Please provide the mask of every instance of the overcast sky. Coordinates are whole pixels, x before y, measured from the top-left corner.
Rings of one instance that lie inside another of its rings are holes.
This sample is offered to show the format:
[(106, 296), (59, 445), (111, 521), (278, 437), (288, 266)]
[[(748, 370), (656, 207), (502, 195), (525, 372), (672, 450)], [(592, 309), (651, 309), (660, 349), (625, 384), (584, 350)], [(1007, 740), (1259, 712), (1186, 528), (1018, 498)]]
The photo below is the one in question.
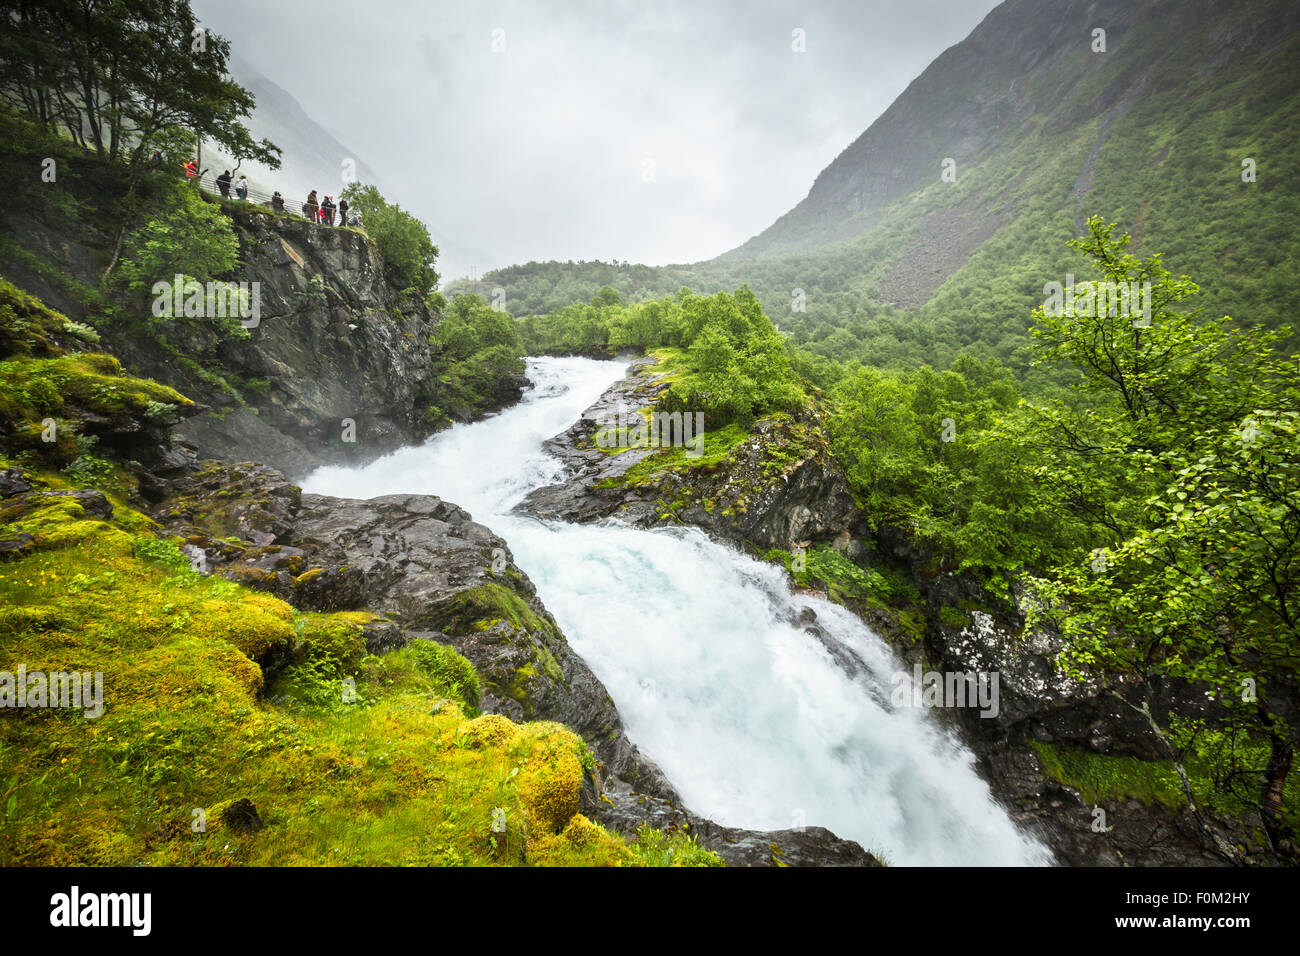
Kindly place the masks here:
[[(386, 195), (423, 218), (443, 247), (440, 270), (446, 278), (531, 259), (615, 259), (654, 264), (697, 261), (718, 255), (761, 231), (805, 196), (818, 172), (859, 135), (938, 54), (967, 35), (997, 0), (811, 0), (803, 3), (754, 0), (369, 0), (194, 0), (195, 12), (259, 71), (294, 95), (308, 113), (378, 172)], [(802, 30), (805, 53), (794, 52), (794, 30)]]

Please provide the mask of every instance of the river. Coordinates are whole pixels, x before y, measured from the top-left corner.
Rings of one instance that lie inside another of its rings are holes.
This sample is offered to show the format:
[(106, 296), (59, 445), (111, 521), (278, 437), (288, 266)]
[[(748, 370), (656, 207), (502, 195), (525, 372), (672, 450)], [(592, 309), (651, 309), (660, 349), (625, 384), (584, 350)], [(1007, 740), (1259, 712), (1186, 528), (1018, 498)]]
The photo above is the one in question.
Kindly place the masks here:
[[(975, 771), (973, 755), (919, 707), (891, 707), (891, 697), (904, 669), (886, 642), (840, 606), (791, 591), (782, 570), (715, 543), (696, 529), (640, 530), (617, 524), (590, 525), (544, 522), (509, 512), (530, 490), (560, 479), (563, 468), (541, 448), (544, 440), (566, 429), (625, 371), (625, 363), (578, 358), (538, 358), (527, 363), (532, 386), (519, 404), (485, 421), (455, 427), (361, 468), (325, 467), (302, 481), (304, 491), (359, 499), (398, 493), (434, 494), (457, 504), (504, 538), (576, 651), (607, 687), (623, 718), (628, 737), (661, 767), (691, 809), (725, 825), (765, 830), (817, 824), (856, 841), (894, 865), (1022, 865), (1051, 863), (1048, 852), (1014, 826)], [(837, 653), (790, 620), (810, 607)], [(837, 659), (857, 662), (847, 671)]]

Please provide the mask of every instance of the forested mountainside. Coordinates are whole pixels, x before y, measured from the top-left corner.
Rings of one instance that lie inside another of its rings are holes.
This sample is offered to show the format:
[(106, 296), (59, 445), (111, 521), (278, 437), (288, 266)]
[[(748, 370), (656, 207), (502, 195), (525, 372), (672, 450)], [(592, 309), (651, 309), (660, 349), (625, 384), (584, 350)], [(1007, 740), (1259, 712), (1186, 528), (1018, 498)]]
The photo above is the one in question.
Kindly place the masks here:
[[(503, 288), (506, 308), (516, 316), (545, 314), (611, 286), (629, 301), (671, 294), (684, 286), (705, 293), (748, 285), (791, 340), (823, 356), (880, 365), (946, 367), (962, 350), (1028, 372), (1024, 315), (1044, 298), (1043, 284), (1081, 273), (1085, 263), (1065, 246), (1090, 215), (1101, 215), (1132, 235), (1135, 253), (1161, 252), (1171, 270), (1196, 276), (1202, 289), (1194, 304), (1244, 324), (1282, 325), (1292, 315), (1291, 282), (1300, 251), (1293, 225), (1300, 213), (1300, 163), (1292, 147), (1300, 132), (1300, 9), (1285, 0), (1248, 0), (1230, 5), (1202, 0), (1012, 0), (999, 6), (963, 41), (939, 56), (873, 125), (819, 175), (806, 199), (758, 236), (711, 261), (658, 268), (626, 263), (529, 263), (491, 271), (476, 286), (485, 297)], [(942, 179), (949, 158), (955, 176)], [(452, 282), (449, 295), (468, 286)]]

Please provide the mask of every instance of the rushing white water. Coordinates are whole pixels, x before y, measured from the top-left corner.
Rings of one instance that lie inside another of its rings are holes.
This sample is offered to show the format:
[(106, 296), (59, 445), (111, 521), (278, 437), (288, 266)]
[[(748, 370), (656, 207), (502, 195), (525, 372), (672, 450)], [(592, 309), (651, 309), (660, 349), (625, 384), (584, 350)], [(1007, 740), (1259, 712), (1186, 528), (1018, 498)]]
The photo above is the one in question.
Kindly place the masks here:
[[(482, 422), (454, 427), (418, 447), (408, 447), (362, 468), (323, 467), (302, 482), (305, 491), (360, 499), (395, 493), (429, 493), (459, 504), (506, 539), (576, 651), (607, 686), (624, 720), (629, 738), (658, 763), (692, 809), (723, 824), (763, 830), (822, 825), (902, 865), (1018, 865), (1050, 863), (1048, 853), (1014, 826), (973, 769), (973, 756), (918, 708), (890, 706), (901, 665), (885, 642), (839, 605), (790, 592), (782, 571), (712, 542), (697, 529), (641, 530), (615, 524), (599, 526), (544, 522), (508, 513), (530, 490), (559, 479), (563, 467), (541, 449), (541, 442), (569, 426), (624, 370), (622, 363), (575, 358), (529, 360), (530, 390), (519, 405)], [(814, 610), (828, 644), (790, 621), (805, 607)]]

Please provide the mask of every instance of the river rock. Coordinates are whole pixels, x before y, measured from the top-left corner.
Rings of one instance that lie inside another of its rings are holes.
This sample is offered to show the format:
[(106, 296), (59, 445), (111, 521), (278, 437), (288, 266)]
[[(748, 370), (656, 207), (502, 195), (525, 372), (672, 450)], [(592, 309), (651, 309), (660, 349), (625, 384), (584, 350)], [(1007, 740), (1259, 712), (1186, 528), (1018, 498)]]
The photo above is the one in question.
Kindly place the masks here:
[[(763, 419), (754, 424), (750, 438), (733, 449), (724, 464), (663, 472), (650, 481), (627, 482), (628, 471), (658, 453), (652, 449), (629, 449), (614, 455), (594, 446), (597, 429), (613, 422), (621, 408), (629, 415), (649, 407), (667, 385), (653, 369), (653, 359), (632, 362), (625, 377), (610, 387), (569, 429), (545, 442), (545, 448), (567, 466), (564, 481), (532, 491), (515, 510), (539, 517), (582, 523), (613, 517), (640, 528), (687, 523), (700, 527), (716, 539), (743, 545), (791, 550), (812, 540), (835, 536), (865, 527), (842, 470), (828, 453), (829, 443), (819, 414), (809, 410), (791, 418)], [(798, 445), (803, 453), (790, 462), (774, 456)]]

